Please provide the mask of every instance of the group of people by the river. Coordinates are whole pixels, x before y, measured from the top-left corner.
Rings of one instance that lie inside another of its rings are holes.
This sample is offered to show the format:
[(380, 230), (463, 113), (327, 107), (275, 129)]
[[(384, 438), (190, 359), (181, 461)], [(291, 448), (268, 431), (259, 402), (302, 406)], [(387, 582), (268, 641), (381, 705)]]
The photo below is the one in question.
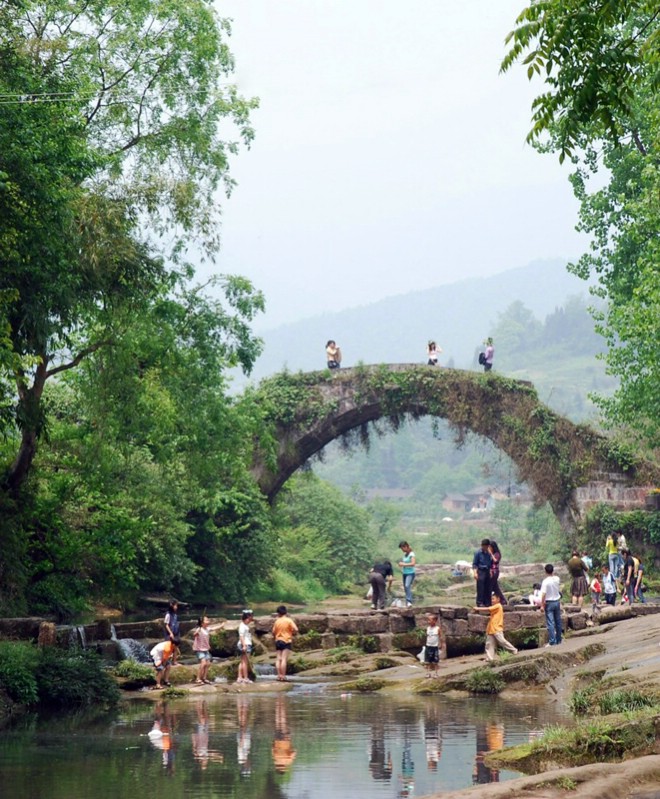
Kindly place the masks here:
[[(614, 605), (620, 592), (622, 603), (644, 602), (644, 565), (631, 551), (623, 534), (612, 534), (607, 537), (605, 548), (608, 562), (597, 568), (587, 553), (574, 550), (566, 565), (571, 579), (570, 589), (571, 603), (583, 606), (585, 597), (590, 596), (594, 610), (598, 609), (603, 597), (605, 604)], [(498, 646), (516, 654), (517, 650), (504, 636), (504, 620), (503, 607), (508, 602), (499, 585), (500, 566), (502, 555), (498, 544), (494, 539), (484, 538), (474, 554), (470, 570), (475, 581), (476, 599), (475, 612), (489, 612), (489, 620), (486, 631), (486, 659), (493, 660)], [(525, 601), (544, 611), (550, 647), (562, 642), (561, 606), (562, 588), (553, 564), (548, 563), (542, 583), (534, 583), (533, 591)], [(156, 673), (156, 690), (169, 686), (169, 674), (179, 655), (180, 633), (177, 602), (173, 600), (164, 619), (166, 640), (154, 646), (150, 652)], [(298, 628), (284, 605), (279, 605), (272, 631), (275, 642), (277, 681), (286, 681), (288, 657)], [(384, 611), (394, 579), (394, 567), (390, 560), (382, 558), (375, 561), (369, 574), (371, 609)], [(193, 651), (198, 661), (195, 685), (210, 684), (208, 673), (211, 662), (209, 620), (207, 616), (201, 616), (193, 633)], [(250, 683), (250, 658), (253, 648), (251, 627), (253, 612), (247, 609), (242, 611), (238, 632), (237, 654), (239, 658), (237, 683)], [(422, 659), (431, 677), (436, 673), (443, 641), (437, 613), (427, 616), (426, 643)], [(404, 539), (398, 544), (402, 554), (396, 565), (401, 571), (405, 608), (413, 607), (413, 586), (416, 574), (416, 556), (410, 544)], [(401, 606), (402, 600), (394, 599), (393, 604)]]
[[(163, 621), (167, 638), (152, 648), (150, 654), (155, 671), (155, 690), (160, 690), (170, 686), (169, 677), (171, 667), (176, 665), (180, 652), (180, 626), (178, 616), (178, 603), (174, 600), (169, 603), (169, 607)], [(277, 616), (272, 629), (276, 650), (276, 669), (278, 681), (286, 681), (288, 658), (292, 648), (293, 637), (298, 633), (298, 627), (288, 614), (286, 606), (280, 605), (277, 609)], [(211, 663), (211, 647), (208, 616), (198, 617), (198, 624), (193, 633), (193, 643), (192, 648), (198, 662), (198, 667), (194, 685), (213, 684), (207, 677)], [(253, 610), (243, 609), (238, 629), (237, 654), (239, 658), (236, 683), (252, 683), (250, 677), (250, 659), (253, 649), (252, 631), (250, 626), (253, 620)]]
[[(341, 349), (337, 344), (335, 340), (331, 339), (326, 342), (326, 360), (327, 368), (331, 370), (339, 369), (341, 367), (342, 357)], [(488, 337), (484, 342), (484, 349), (479, 353), (478, 362), (483, 367), (485, 372), (490, 372), (493, 366), (494, 354), (494, 345), (492, 337)], [(427, 346), (426, 352), (427, 358), (427, 365), (432, 366), (439, 366), (439, 356), (443, 351), (435, 340), (429, 340)]]

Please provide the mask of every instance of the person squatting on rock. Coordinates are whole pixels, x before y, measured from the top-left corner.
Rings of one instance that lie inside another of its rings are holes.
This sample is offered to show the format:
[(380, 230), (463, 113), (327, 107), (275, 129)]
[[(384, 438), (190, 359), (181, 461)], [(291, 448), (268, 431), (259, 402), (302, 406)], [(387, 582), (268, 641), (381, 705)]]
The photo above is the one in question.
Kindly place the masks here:
[(491, 605), (488, 607), (477, 606), (472, 609), (477, 612), (489, 612), (490, 616), (486, 630), (485, 654), (488, 661), (494, 661), (498, 644), (503, 648), (517, 655), (518, 651), (504, 636), (504, 617), (503, 606), (494, 592), (491, 598)]
[(412, 585), (415, 579), (415, 571), (416, 559), (415, 554), (407, 541), (401, 541), (399, 547), (404, 554), (402, 559), (397, 565), (402, 568), (403, 584), (407, 607), (411, 607), (413, 603)]
[(541, 609), (545, 614), (546, 626), (548, 634), (548, 642), (545, 646), (550, 646), (559, 645), (562, 641), (562, 628), (560, 598), (561, 598), (559, 578), (554, 575), (554, 565), (550, 563), (545, 566), (546, 577), (541, 584)]
[(473, 576), (476, 582), (476, 605), (479, 607), (486, 607), (490, 606), (492, 589), (491, 588), (491, 572), (493, 560), (490, 550), (490, 539), (484, 538), (481, 543), (481, 548), (474, 553), (472, 566)]
[(179, 652), (178, 647), (180, 643), (180, 638), (175, 638), (171, 641), (165, 641), (158, 644), (151, 649), (150, 653), (156, 672), (155, 678), (156, 682), (155, 690), (170, 686), (169, 678), (170, 668)]
[(371, 609), (385, 609), (386, 595), (387, 589), (391, 587), (393, 579), (393, 569), (390, 560), (379, 560), (374, 565), (369, 575), (369, 580), (372, 592), (371, 599)]

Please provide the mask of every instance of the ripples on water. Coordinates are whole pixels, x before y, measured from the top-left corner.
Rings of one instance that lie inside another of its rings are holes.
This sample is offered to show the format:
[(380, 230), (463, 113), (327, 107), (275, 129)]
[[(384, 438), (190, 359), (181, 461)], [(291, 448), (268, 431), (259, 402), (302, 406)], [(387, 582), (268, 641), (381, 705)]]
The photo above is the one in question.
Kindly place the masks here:
[(139, 701), (110, 716), (69, 715), (48, 719), (26, 718), (0, 735), (0, 780), (2, 799), (141, 799), (145, 796), (189, 797), (193, 799), (274, 799), (399, 798), (416, 796), (511, 778), (516, 774), (487, 769), (482, 756), (490, 749), (527, 741), (546, 725), (562, 720), (555, 709), (533, 700), (514, 702), (495, 697), (476, 697), (457, 700), (444, 697), (392, 697), (385, 695), (347, 695), (302, 685), (289, 693), (268, 694), (208, 695), (154, 704)]

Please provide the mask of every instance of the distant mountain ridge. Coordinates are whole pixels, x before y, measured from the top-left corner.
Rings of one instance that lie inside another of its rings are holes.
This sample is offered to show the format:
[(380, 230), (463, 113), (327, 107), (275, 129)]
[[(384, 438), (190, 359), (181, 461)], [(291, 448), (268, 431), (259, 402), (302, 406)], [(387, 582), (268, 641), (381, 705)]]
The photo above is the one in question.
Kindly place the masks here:
[[(543, 318), (572, 295), (586, 295), (589, 291), (586, 283), (567, 272), (565, 259), (538, 261), (485, 278), (472, 278), (384, 299), (367, 305), (307, 318), (263, 332), (265, 350), (255, 366), (252, 378), (257, 380), (286, 368), (291, 371), (320, 369), (325, 366), (324, 348), (327, 339), (334, 338), (342, 349), (345, 367), (365, 363), (425, 362), (426, 346), (429, 339), (434, 339), (443, 350), (440, 363), (446, 366), (451, 358), (455, 367), (472, 367), (476, 349), (490, 333), (499, 313), (504, 312), (513, 301), (520, 300), (539, 318)], [(350, 285), (336, 290), (350, 293)]]

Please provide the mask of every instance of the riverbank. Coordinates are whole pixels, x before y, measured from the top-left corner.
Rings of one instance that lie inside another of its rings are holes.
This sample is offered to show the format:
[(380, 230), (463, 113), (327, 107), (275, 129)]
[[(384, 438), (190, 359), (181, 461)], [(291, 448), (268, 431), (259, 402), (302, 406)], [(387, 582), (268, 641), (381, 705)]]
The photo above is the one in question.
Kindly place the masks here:
[[(660, 691), (660, 619), (654, 615), (607, 624), (575, 634), (559, 647), (541, 651), (527, 652), (512, 659), (512, 663), (521, 659), (529, 666), (542, 659), (574, 658), (576, 662), (545, 682), (541, 687), (550, 702), (567, 704), (576, 691), (586, 691), (590, 686), (605, 692), (614, 689), (633, 689), (641, 695), (658, 695)], [(576, 755), (570, 735), (558, 733), (555, 738), (564, 740), (564, 746), (558, 745), (554, 758), (538, 759), (535, 766), (543, 769), (542, 773), (519, 778), (499, 785), (487, 785), (441, 794), (442, 799), (512, 799), (523, 796), (532, 799), (557, 799), (561, 797), (615, 799), (656, 799), (660, 782), (660, 744), (658, 740), (660, 725), (660, 711), (657, 706), (647, 712), (639, 711), (639, 718), (650, 724), (651, 733), (637, 750), (625, 752), (619, 762), (598, 762), (574, 766), (567, 765)], [(588, 715), (585, 707), (585, 715), (576, 717), (576, 725), (593, 725), (594, 731), (609, 722), (614, 730), (627, 722), (641, 730), (642, 724), (635, 724), (635, 714)], [(518, 747), (500, 754), (493, 753), (487, 757), (487, 762), (513, 768), (520, 767), (530, 747)], [(579, 654), (595, 644), (600, 645), (591, 657), (580, 659)], [(530, 690), (522, 683), (505, 688), (500, 696), (505, 697), (509, 690)], [(600, 760), (608, 759), (605, 753)]]
[[(377, 691), (386, 695), (443, 693), (454, 695), (470, 693), (470, 679), (477, 673), (488, 673), (501, 680), (499, 695), (505, 701), (525, 693), (545, 702), (567, 706), (577, 692), (587, 692), (596, 685), (602, 694), (613, 688), (632, 689), (643, 695), (660, 695), (660, 617), (651, 615), (619, 620), (575, 632), (558, 647), (534, 649), (487, 664), (481, 655), (467, 655), (442, 661), (437, 679), (427, 679), (424, 667), (410, 654), (370, 654), (320, 650), (304, 653), (307, 667), (288, 683), (280, 683), (263, 677), (251, 685), (220, 683), (210, 686), (180, 686), (188, 693), (257, 693), (289, 690), (298, 682), (326, 682), (329, 690), (343, 692)], [(526, 797), (532, 799), (558, 799), (562, 797), (613, 799), (650, 799), (657, 796), (657, 786), (660, 782), (660, 750), (655, 732), (660, 728), (660, 710), (639, 711), (652, 735), (637, 741), (638, 749), (617, 754), (618, 762), (601, 762), (572, 765), (578, 754), (573, 751), (570, 734), (554, 733), (560, 743), (550, 757), (537, 757), (533, 765), (542, 772), (498, 784), (490, 784), (436, 795), (427, 799), (507, 799)], [(486, 755), (491, 765), (512, 769), (523, 768), (527, 746)], [(576, 724), (624, 724), (643, 732), (643, 725), (635, 723), (635, 715), (586, 716), (590, 709), (585, 707), (585, 716), (576, 719)], [(141, 692), (140, 697), (150, 699), (159, 697), (159, 692)], [(606, 760), (615, 754), (605, 752), (601, 759)]]

